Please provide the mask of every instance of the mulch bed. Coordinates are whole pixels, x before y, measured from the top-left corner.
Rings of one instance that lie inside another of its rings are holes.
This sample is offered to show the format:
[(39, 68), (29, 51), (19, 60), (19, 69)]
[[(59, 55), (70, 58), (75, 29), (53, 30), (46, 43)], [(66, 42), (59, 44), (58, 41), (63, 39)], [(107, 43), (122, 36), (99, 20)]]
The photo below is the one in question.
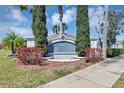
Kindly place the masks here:
[(80, 69), (81, 67), (85, 67), (89, 64), (85, 62), (85, 60), (74, 61), (70, 62), (57, 62), (44, 60), (43, 64), (41, 65), (26, 65), (22, 64), (22, 62), (21, 61), (17, 59), (15, 63), (16, 67), (20, 69), (27, 70), (36, 70), (40, 71), (38, 70), (43, 71), (51, 71), (55, 70), (68, 69), (72, 69), (70, 68), (76, 69)]

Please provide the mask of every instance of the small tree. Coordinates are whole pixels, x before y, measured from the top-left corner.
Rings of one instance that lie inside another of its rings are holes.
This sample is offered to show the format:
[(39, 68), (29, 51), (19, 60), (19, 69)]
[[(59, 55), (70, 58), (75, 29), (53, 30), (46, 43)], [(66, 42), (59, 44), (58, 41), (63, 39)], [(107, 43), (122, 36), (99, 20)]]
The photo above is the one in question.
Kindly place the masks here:
[[(109, 48), (114, 44), (116, 43), (116, 36), (120, 34), (120, 32), (124, 32), (123, 31), (122, 27), (123, 23), (122, 21), (123, 15), (121, 12), (109, 11), (108, 14), (108, 24), (107, 39), (107, 47)], [(100, 32), (96, 31), (99, 33), (97, 34), (102, 34), (103, 36), (103, 29), (104, 23), (99, 21), (98, 24), (99, 24), (99, 28), (96, 28), (98, 30), (99, 29)]]
[(107, 39), (107, 43), (108, 47), (111, 47), (115, 42), (116, 44), (116, 36), (120, 34), (121, 28), (122, 27), (121, 22), (123, 15), (122, 17), (122, 13), (118, 12), (115, 12), (109, 11), (108, 16), (108, 21), (109, 23), (108, 28), (108, 32), (107, 36), (108, 34)]
[(68, 29), (68, 25), (66, 23), (62, 23), (63, 28), (63, 32), (64, 31)]
[[(60, 31), (60, 26), (58, 25), (53, 25), (53, 29), (52, 27), (53, 33), (58, 34)], [(63, 30), (64, 31), (68, 29), (68, 25), (66, 23), (62, 23), (63, 28), (62, 26)]]
[(16, 48), (26, 47), (24, 46), (26, 46), (26, 42), (23, 38), (18, 35), (17, 35), (13, 32), (9, 33), (11, 34), (7, 34), (7, 37), (6, 37), (2, 40), (4, 49), (5, 48), (9, 48), (8, 49), (10, 48), (12, 52), (12, 54), (15, 54), (16, 50)]
[(86, 5), (80, 5), (82, 6), (78, 6), (77, 9), (77, 17), (76, 24), (77, 28), (76, 37), (76, 50), (79, 56), (84, 56), (85, 54), (84, 50), (86, 49), (84, 48), (89, 48), (90, 46), (90, 34), (89, 30), (90, 32), (89, 28), (89, 24), (88, 11), (88, 6)]
[(57, 25), (53, 25), (52, 29), (53, 33), (58, 34), (59, 32), (59, 26)]

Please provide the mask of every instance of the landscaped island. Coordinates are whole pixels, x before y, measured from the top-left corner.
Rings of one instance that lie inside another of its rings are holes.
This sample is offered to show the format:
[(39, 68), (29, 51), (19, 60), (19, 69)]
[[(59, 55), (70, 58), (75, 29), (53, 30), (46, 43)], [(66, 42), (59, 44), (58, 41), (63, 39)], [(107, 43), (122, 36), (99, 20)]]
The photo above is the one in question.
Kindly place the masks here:
[(51, 81), (55, 79), (59, 78), (73, 72), (86, 67), (91, 65), (95, 63), (86, 63), (85, 61), (73, 62), (44, 62), (44, 64), (40, 66), (38, 65), (33, 65), (35, 66), (29, 65), (24, 65), (16, 63), (17, 62), (13, 59), (7, 59), (7, 57), (10, 53), (10, 51), (8, 50), (0, 50), (0, 87), (19, 87), (26, 87), (30, 88), (33, 87), (37, 87), (41, 85)]
[[(107, 5), (103, 6), (91, 6), (85, 5), (69, 6), (60, 5), (52, 6), (50, 12), (46, 5), (35, 5), (30, 6), (26, 5), (20, 5), (15, 7), (9, 6), (8, 8), (8, 12), (1, 14), (3, 17), (2, 27), (0, 27), (3, 32), (0, 35), (0, 87), (26, 87), (30, 88), (33, 87), (37, 87), (54, 80), (61, 77), (79, 70), (83, 69), (87, 67), (95, 64), (102, 61), (103, 65), (107, 65), (111, 63), (108, 58), (116, 57), (124, 53), (124, 41), (120, 38), (116, 37), (124, 32), (124, 28), (122, 26), (124, 23), (122, 22), (124, 15), (119, 11), (115, 12), (115, 10), (110, 11)], [(124, 74), (113, 87), (124, 87), (123, 78)], [(99, 72), (100, 76), (104, 70), (104, 66), (100, 66), (103, 67), (103, 71)], [(94, 83), (92, 80), (95, 79), (91, 76), (89, 76), (91, 79), (92, 83)], [(98, 80), (98, 76), (99, 75), (95, 74), (96, 80)], [(97, 69), (93, 67), (90, 74), (93, 73), (92, 70)], [(0, 9), (5, 12), (4, 10), (6, 6)], [(101, 82), (103, 77), (99, 77)], [(107, 85), (102, 87), (112, 87)], [(118, 63), (110, 70), (116, 67)], [(119, 62), (118, 58), (115, 62)], [(119, 73), (112, 72), (111, 73), (117, 74)], [(106, 75), (105, 78), (110, 79)], [(10, 16), (5, 16), (5, 14), (8, 15)], [(101, 13), (99, 10), (100, 7)], [(122, 67), (117, 67), (120, 68)]]

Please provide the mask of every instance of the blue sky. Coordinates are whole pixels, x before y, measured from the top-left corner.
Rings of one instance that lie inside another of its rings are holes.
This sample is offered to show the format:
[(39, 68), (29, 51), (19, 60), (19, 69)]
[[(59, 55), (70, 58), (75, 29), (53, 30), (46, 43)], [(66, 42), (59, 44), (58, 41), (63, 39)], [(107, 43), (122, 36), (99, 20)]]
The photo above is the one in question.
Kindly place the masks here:
[[(5, 34), (12, 32), (12, 31), (18, 34), (19, 34), (24, 37), (32, 37), (33, 35), (31, 27), (32, 22), (32, 18), (31, 14), (27, 11), (21, 12), (17, 7), (13, 6), (6, 6), (2, 5), (1, 7), (0, 5), (0, 41), (7, 35)], [(99, 35), (96, 32), (95, 26), (98, 27), (98, 21), (102, 21), (103, 19), (103, 7), (101, 6), (88, 6), (89, 14), (89, 15), (90, 33), (91, 37), (96, 37)], [(64, 32), (66, 32), (70, 34), (75, 36), (76, 34), (76, 12), (77, 6), (71, 6), (65, 5), (67, 6), (63, 6), (63, 22), (67, 23), (68, 25), (68, 30)], [(58, 7), (56, 6), (51, 6), (46, 8), (47, 24), (48, 33), (49, 35), (53, 34), (52, 31), (52, 26), (56, 24), (58, 24), (59, 20), (58, 19)], [(117, 11), (121, 11), (124, 12), (124, 6), (109, 6), (109, 10)], [(117, 39), (120, 40), (124, 39), (122, 32), (121, 35), (117, 36)]]

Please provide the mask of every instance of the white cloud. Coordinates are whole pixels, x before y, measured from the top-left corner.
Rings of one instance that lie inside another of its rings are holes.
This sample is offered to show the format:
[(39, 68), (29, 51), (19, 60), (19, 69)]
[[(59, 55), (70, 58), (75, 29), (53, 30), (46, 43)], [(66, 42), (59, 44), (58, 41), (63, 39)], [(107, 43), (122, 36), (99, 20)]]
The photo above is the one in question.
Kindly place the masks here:
[(72, 22), (72, 21), (76, 20), (76, 8), (73, 8), (69, 9), (64, 13), (63, 18), (63, 22), (68, 23)]
[(11, 7), (10, 12), (7, 16), (6, 14), (6, 17), (12, 20), (14, 20), (18, 22), (26, 22), (27, 20), (27, 18), (22, 14), (20, 10), (12, 8)]
[[(69, 23), (75, 20), (76, 18), (76, 8), (72, 8), (67, 10), (63, 13), (63, 22), (68, 23)], [(59, 14), (55, 12), (51, 17), (52, 24), (54, 25), (59, 23)]]
[(54, 25), (59, 23), (59, 14), (55, 12), (51, 17), (52, 24)]
[(51, 20), (50, 17), (47, 16), (46, 19), (46, 21), (48, 25), (51, 24)]
[(0, 23), (0, 32), (4, 33), (3, 34), (4, 37), (6, 34), (6, 33), (15, 32), (17, 34), (19, 34), (24, 37), (29, 36), (33, 36), (33, 33), (30, 27), (30, 25), (31, 21), (28, 21), (27, 17), (22, 14), (20, 10), (14, 8), (10, 8), (8, 13), (9, 14), (5, 15), (9, 21), (1, 22)]
[(13, 26), (9, 27), (11, 31), (12, 31), (23, 36), (23, 37), (32, 35), (33, 34), (31, 29), (30, 28), (26, 28), (22, 27), (24, 28), (20, 27)]
[(98, 22), (103, 22), (104, 11), (102, 6), (97, 6), (96, 8), (92, 7), (91, 7), (88, 9), (89, 11), (90, 25), (90, 27), (96, 27), (94, 26), (98, 27), (98, 25), (99, 27)]
[(0, 25), (0, 31), (4, 32), (6, 34), (11, 32), (15, 32), (15, 33), (20, 35), (24, 37), (31, 36), (33, 36), (33, 32), (32, 32), (31, 28), (22, 27), (18, 27), (13, 25), (6, 26), (8, 25)]

